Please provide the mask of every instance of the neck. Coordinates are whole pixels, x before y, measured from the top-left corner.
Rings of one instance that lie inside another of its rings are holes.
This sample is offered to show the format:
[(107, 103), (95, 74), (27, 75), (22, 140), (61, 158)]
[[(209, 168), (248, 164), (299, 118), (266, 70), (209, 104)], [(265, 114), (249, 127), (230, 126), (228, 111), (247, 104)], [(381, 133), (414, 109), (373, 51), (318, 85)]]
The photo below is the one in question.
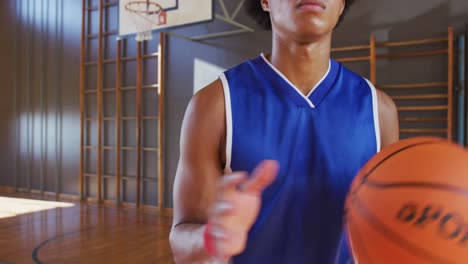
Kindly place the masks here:
[(323, 78), (329, 67), (331, 39), (331, 35), (323, 38), (316, 42), (304, 44), (291, 39), (282, 38), (273, 32), (273, 38), (272, 53), (269, 59), (274, 66), (293, 84), (305, 95), (309, 94), (319, 81)]

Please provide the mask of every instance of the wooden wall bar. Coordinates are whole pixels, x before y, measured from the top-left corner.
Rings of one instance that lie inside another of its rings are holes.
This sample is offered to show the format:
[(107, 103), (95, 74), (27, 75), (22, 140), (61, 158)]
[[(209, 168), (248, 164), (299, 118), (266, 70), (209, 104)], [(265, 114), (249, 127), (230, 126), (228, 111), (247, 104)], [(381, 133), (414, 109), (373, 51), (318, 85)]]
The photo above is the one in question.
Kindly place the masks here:
[(117, 42), (116, 63), (116, 91), (115, 89), (116, 105), (115, 133), (115, 144), (116, 162), (115, 166), (116, 174), (116, 201), (118, 205), (122, 201), (121, 196), (121, 184), (122, 180), (121, 175), (121, 124), (121, 111), (122, 106), (121, 89), (122, 76), (121, 75), (122, 71), (121, 58), (122, 40), (118, 38)]
[(136, 177), (137, 182), (136, 199), (136, 205), (138, 208), (141, 204), (141, 187), (142, 183), (141, 168), (142, 159), (141, 136), (142, 105), (141, 101), (142, 93), (142, 71), (143, 61), (142, 56), (143, 58), (142, 51), (142, 42), (137, 42), (137, 67), (136, 65), (137, 72), (136, 79), (136, 106), (137, 110), (136, 123), (137, 124), (136, 131), (136, 145), (137, 159), (137, 163), (136, 170), (137, 168)]
[[(369, 56), (354, 56), (342, 57), (338, 56), (336, 60), (343, 63), (352, 62), (364, 62), (369, 61), (370, 67), (369, 79), (379, 89), (396, 92), (406, 90), (405, 94), (390, 95), (398, 105), (404, 101), (408, 102), (415, 101), (445, 100), (448, 102), (444, 105), (428, 103), (424, 105), (407, 105), (407, 103), (398, 107), (399, 112), (410, 112), (414, 113), (423, 112), (445, 111), (447, 116), (443, 118), (438, 116), (428, 117), (426, 115), (419, 117), (400, 117), (400, 123), (428, 124), (433, 123), (439, 128), (441, 122), (446, 123), (446, 128), (429, 129), (409, 128), (402, 128), (400, 133), (413, 134), (443, 134), (446, 138), (451, 139), (453, 130), (453, 64), (454, 42), (453, 29), (449, 26), (447, 35), (439, 37), (416, 40), (389, 42), (376, 42), (375, 37), (371, 35), (369, 45), (358, 45), (346, 47), (333, 48), (331, 52), (359, 52), (369, 49)], [(385, 84), (379, 83), (377, 76), (377, 67), (378, 61), (383, 59), (390, 60), (406, 58), (433, 56), (438, 56), (441, 55), (447, 55), (447, 81), (410, 83)], [(403, 52), (396, 52), (378, 53), (376, 48), (405, 47), (417, 47), (425, 45), (423, 51)], [(425, 89), (447, 87), (446, 93), (432, 91), (424, 93)], [(439, 45), (444, 43), (447, 44), (445, 48), (430, 49), (430, 45)], [(413, 94), (406, 94), (417, 90), (421, 91)]]
[(103, 38), (104, 8), (104, 0), (99, 0), (99, 33), (98, 45), (97, 78), (97, 118), (98, 120), (97, 137), (97, 198), (98, 202), (102, 202), (102, 163), (103, 146), (102, 142), (103, 136), (102, 137), (103, 113), (103, 50)]
[(376, 54), (377, 56), (376, 49), (376, 40), (374, 36), (371, 36), (370, 39), (370, 80), (375, 86), (377, 82), (377, 68), (376, 63), (377, 65), (377, 59)]
[(454, 39), (453, 28), (450, 27), (448, 31), (448, 84), (447, 88), (448, 92), (448, 111), (447, 116), (448, 120), (447, 137), (448, 139), (452, 139), (453, 125), (453, 101), (454, 75), (453, 65), (454, 61)]
[(164, 206), (164, 158), (163, 154), (164, 146), (163, 142), (164, 112), (164, 89), (165, 85), (164, 80), (165, 73), (164, 70), (166, 63), (165, 58), (166, 36), (164, 32), (160, 32), (160, 41), (158, 47), (158, 89), (159, 107), (158, 130), (158, 176), (158, 208), (162, 209)]
[(86, 1), (84, 0), (82, 2), (82, 25), (81, 32), (80, 65), (80, 154), (79, 177), (79, 194), (80, 198), (84, 198), (84, 157), (85, 149), (84, 151), (85, 139), (85, 109), (85, 72), (86, 70), (85, 63), (86, 35), (86, 20), (88, 16), (86, 5)]

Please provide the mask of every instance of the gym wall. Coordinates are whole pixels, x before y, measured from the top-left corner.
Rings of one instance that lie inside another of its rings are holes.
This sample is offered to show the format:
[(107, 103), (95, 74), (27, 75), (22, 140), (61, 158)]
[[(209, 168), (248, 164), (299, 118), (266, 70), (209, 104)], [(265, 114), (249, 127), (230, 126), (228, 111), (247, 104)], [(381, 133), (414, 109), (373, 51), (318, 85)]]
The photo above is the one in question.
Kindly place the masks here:
[(1, 1), (0, 15), (2, 22), (0, 26), (2, 37), (0, 53), (2, 58), (0, 78), (2, 81), (0, 103), (2, 109), (0, 123), (1, 143), (0, 166), (1, 170), (0, 185), (70, 194), (77, 194), (79, 147), (79, 48), (81, 28), (79, 22), (81, 17), (79, 1), (51, 0), (7, 0)]
[[(0, 33), (2, 37), (0, 44), (0, 77), (2, 81), (0, 103), (0, 172), (0, 186), (8, 186), (77, 195), (79, 191), (79, 156), (80, 150), (79, 65), (81, 25), (81, 1), (53, 0), (0, 0)], [(229, 68), (249, 58), (270, 50), (271, 32), (259, 30), (242, 11), (237, 20), (256, 28), (256, 33), (198, 42), (194, 42), (168, 35), (166, 60), (165, 135), (165, 206), (172, 207), (172, 185), (178, 160), (180, 128), (185, 109), (194, 91), (194, 70), (195, 60), (202, 61), (223, 69)], [(391, 41), (415, 39), (444, 35), (449, 25), (454, 26), (456, 34), (461, 32), (468, 19), (468, 2), (464, 0), (439, 1), (435, 0), (392, 1), (380, 0), (359, 0), (350, 10), (343, 24), (336, 30), (333, 46), (342, 46), (366, 43), (372, 33), (381, 41)], [(378, 79), (391, 82), (398, 76), (398, 82), (417, 80), (419, 76), (445, 77), (437, 66), (446, 59), (425, 61), (426, 67), (411, 67), (411, 74), (405, 74), (399, 64), (386, 69), (384, 64), (378, 71)], [(175, 30), (179, 35), (194, 35), (212, 32), (227, 28), (221, 21), (197, 25)], [(234, 7), (237, 1), (227, 1), (229, 9)], [(41, 9), (42, 5), (46, 6), (49, 13)], [(358, 71), (367, 69), (356, 66)], [(128, 72), (136, 70), (129, 66)]]

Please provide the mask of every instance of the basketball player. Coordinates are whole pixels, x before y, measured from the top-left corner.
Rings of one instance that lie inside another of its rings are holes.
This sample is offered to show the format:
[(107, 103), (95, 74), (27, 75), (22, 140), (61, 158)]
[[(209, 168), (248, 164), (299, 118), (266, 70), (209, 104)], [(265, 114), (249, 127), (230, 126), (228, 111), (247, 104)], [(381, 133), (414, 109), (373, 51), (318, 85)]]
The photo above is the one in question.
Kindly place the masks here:
[(262, 54), (227, 71), (217, 80), (195, 95), (188, 106), (182, 127), (179, 162), (174, 187), (174, 219), (170, 242), (177, 263), (306, 263), (310, 264), (351, 263), (344, 241), (343, 218), (345, 197), (355, 175), (366, 162), (382, 148), (398, 140), (398, 119), (395, 104), (388, 96), (374, 88), (371, 83), (330, 58), (332, 32), (346, 9), (352, 4), (353, 0), (247, 0), (246, 4), (249, 12), (260, 25), (272, 29), (272, 54)]

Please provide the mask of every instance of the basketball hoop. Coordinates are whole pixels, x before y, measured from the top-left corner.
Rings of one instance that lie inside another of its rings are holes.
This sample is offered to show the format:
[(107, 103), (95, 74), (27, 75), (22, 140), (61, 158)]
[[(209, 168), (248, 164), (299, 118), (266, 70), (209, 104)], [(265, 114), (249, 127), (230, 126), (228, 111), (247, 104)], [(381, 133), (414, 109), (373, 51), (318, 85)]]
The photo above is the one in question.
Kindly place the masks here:
[(152, 39), (152, 24), (160, 25), (166, 23), (166, 12), (162, 9), (161, 5), (153, 1), (148, 0), (146, 1), (131, 1), (125, 5), (125, 9), (129, 14), (136, 29), (137, 33), (135, 40), (140, 41), (146, 41)]

